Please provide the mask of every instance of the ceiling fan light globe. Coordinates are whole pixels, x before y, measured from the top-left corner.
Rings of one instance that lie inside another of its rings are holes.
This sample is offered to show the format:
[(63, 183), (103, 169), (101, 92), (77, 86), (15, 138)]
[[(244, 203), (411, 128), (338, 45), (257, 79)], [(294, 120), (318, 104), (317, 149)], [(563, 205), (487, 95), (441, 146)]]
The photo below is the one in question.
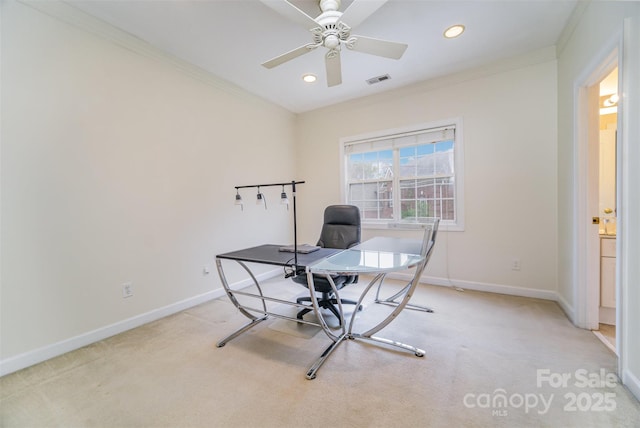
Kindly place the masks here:
[(338, 47), (340, 43), (340, 39), (336, 35), (332, 34), (325, 36), (324, 42), (324, 46), (327, 48), (332, 50)]

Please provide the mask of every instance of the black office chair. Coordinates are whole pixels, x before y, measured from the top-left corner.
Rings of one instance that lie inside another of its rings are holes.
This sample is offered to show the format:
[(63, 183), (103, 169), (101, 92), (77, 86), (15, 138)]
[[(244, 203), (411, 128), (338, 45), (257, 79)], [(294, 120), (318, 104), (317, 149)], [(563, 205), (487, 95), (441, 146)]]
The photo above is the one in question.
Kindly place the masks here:
[[(347, 249), (359, 244), (361, 240), (361, 228), (360, 213), (358, 207), (350, 205), (333, 205), (327, 207), (324, 212), (324, 222), (319, 240), (316, 245), (325, 248)], [(313, 275), (315, 292), (321, 293), (321, 297), (317, 299), (319, 307), (329, 309), (340, 320), (340, 313), (336, 307), (338, 302), (328, 279), (322, 275)], [(358, 279), (357, 275), (331, 276), (337, 290), (349, 284), (356, 283)], [(306, 274), (293, 277), (294, 281), (308, 288)], [(297, 318), (302, 319), (305, 314), (313, 310), (311, 306), (298, 312)], [(311, 302), (311, 296), (297, 298), (297, 303)], [(341, 304), (357, 304), (356, 300), (340, 299)], [(359, 306), (358, 310), (363, 309)]]

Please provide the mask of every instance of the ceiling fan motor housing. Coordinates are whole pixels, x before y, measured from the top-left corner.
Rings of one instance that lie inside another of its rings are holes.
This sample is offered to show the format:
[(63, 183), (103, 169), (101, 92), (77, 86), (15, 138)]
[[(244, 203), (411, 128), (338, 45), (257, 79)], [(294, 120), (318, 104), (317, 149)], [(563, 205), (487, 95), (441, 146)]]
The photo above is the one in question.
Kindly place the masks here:
[(341, 41), (345, 41), (350, 35), (350, 27), (342, 22), (338, 22), (342, 15), (342, 12), (330, 10), (331, 11), (326, 11), (316, 18), (316, 22), (320, 25), (319, 31), (315, 32), (315, 42), (323, 45), (327, 48), (332, 50), (338, 48)]

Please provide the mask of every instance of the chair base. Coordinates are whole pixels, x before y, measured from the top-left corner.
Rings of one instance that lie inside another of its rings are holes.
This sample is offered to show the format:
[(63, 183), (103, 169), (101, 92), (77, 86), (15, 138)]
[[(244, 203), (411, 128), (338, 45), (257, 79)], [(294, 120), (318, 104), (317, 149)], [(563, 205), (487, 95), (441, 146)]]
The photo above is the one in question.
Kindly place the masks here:
[[(318, 305), (320, 308), (324, 308), (329, 310), (340, 320), (340, 313), (336, 305), (338, 305), (338, 300), (333, 293), (327, 293), (323, 292), (321, 297), (317, 299)], [(298, 312), (297, 317), (298, 319), (302, 320), (304, 315), (313, 310), (311, 306)], [(357, 302), (352, 300), (346, 299), (340, 299), (340, 304), (346, 304), (357, 305)], [(297, 299), (297, 303), (300, 304), (304, 302), (311, 302), (311, 297), (301, 297)], [(356, 309), (359, 311), (363, 310), (362, 304)]]

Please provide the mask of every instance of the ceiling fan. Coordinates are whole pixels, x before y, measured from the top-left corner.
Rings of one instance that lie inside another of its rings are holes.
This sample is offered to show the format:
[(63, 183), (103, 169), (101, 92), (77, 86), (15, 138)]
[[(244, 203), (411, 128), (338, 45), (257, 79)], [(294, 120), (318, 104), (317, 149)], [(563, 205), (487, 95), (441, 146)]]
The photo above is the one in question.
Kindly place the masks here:
[(383, 57), (394, 59), (400, 59), (409, 45), (351, 34), (351, 30), (362, 22), (382, 6), (388, 0), (354, 0), (344, 12), (339, 11), (341, 0), (319, 0), (321, 14), (314, 19), (286, 0), (260, 0), (265, 4), (277, 12), (308, 29), (312, 34), (312, 43), (306, 44), (263, 63), (264, 67), (270, 69), (307, 53), (321, 46), (328, 49), (325, 58), (327, 81), (329, 87), (338, 85), (342, 83), (340, 55), (342, 45), (352, 50)]

